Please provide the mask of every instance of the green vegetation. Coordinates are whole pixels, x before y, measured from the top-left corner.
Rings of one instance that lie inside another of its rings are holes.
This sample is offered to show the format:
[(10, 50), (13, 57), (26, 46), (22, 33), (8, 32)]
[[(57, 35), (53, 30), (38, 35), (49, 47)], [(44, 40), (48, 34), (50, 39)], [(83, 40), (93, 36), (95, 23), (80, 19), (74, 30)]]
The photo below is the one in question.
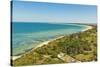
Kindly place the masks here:
[[(44, 45), (41, 47), (36, 48), (38, 49), (32, 50), (26, 54), (25, 54), (19, 58), (13, 61), (12, 64), (13, 66), (26, 65), (30, 65), (45, 64), (55, 64), (62, 63), (66, 63), (69, 61), (65, 62), (63, 59), (62, 61), (63, 57), (61, 58), (58, 57), (58, 54), (62, 53), (67, 56), (67, 55), (73, 58), (78, 61), (83, 62), (92, 61), (96, 61), (97, 59), (97, 32), (96, 27), (93, 27), (93, 29), (88, 30), (84, 32), (81, 32), (69, 35), (59, 39), (53, 41), (49, 43), (47, 44), (49, 45)], [(65, 58), (68, 60), (68, 59), (66, 56)]]

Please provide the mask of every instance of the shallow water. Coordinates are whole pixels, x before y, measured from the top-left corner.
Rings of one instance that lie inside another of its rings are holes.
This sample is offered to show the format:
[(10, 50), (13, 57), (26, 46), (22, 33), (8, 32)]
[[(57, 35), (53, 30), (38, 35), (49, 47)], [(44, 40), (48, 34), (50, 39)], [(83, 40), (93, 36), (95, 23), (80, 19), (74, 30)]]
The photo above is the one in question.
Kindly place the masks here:
[(12, 51), (13, 51), (12, 55), (17, 55), (21, 53), (22, 53), (26, 52), (24, 51), (30, 49), (34, 47), (40, 43), (48, 40), (51, 39), (64, 35), (68, 35), (74, 33), (80, 32), (81, 31), (85, 28), (87, 27), (85, 25), (71, 24), (67, 23), (69, 24), (62, 24), (64, 23), (60, 24), (62, 23), (59, 24), (55, 23), (57, 24), (43, 23), (32, 23), (26, 22), (28, 23), (24, 22), (26, 23), (22, 22), (12, 22)]

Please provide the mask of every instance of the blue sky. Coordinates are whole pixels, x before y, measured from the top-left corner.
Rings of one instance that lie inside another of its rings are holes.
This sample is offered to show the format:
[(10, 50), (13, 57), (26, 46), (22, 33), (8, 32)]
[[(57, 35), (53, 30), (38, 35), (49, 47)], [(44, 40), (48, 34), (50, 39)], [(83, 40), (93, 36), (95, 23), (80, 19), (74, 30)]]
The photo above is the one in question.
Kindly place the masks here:
[(12, 21), (15, 22), (52, 22), (50, 23), (54, 22), (61, 23), (59, 22), (70, 23), (68, 22), (77, 23), (96, 23), (97, 21), (97, 14), (96, 16), (97, 10), (96, 12), (97, 7), (93, 5), (78, 5), (72, 4), (74, 5), (70, 4), (60, 4), (50, 3), (36, 2), (20, 1), (13, 1), (13, 17)]

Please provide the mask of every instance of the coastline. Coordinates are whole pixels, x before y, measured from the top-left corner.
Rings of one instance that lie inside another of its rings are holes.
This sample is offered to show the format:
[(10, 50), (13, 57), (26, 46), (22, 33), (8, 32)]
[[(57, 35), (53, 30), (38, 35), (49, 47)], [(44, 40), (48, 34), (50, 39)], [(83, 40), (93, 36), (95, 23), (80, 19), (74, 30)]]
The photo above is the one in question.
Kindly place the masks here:
[[(61, 36), (54, 39), (51, 39), (48, 41), (43, 42), (38, 45), (35, 47), (33, 47), (35, 48), (31, 50), (34, 50), (38, 48), (39, 47), (43, 47), (41, 46), (46, 45), (50, 42), (64, 37), (65, 36)], [(14, 60), (15, 60), (21, 57), (23, 55), (18, 55), (20, 56), (11, 56), (11, 59)], [(28, 53), (28, 52), (27, 51), (27, 53)], [(26, 54), (26, 53), (25, 52), (25, 54)]]
[(16, 59), (21, 57), (21, 55), (17, 56), (11, 56), (12, 61), (13, 60), (17, 60)]
[(83, 32), (87, 30), (94, 28), (93, 27), (88, 25), (89, 26), (85, 26), (87, 27), (81, 31)]
[[(42, 47), (43, 45), (47, 45), (48, 43), (53, 41), (59, 39), (63, 38), (65, 36), (60, 36), (54, 39), (51, 39), (48, 41), (43, 42), (38, 45), (35, 47), (33, 47), (35, 48), (31, 50), (34, 50), (38, 48), (38, 47)], [(81, 31), (82, 32), (86, 31), (87, 30), (94, 28), (93, 27), (89, 25), (87, 25), (86, 28)], [(21, 57), (23, 55), (18, 55), (20, 56), (11, 56), (11, 59), (14, 60), (15, 60)], [(28, 53), (28, 52), (27, 51), (27, 53)], [(26, 53), (25, 52), (25, 54), (26, 54)]]

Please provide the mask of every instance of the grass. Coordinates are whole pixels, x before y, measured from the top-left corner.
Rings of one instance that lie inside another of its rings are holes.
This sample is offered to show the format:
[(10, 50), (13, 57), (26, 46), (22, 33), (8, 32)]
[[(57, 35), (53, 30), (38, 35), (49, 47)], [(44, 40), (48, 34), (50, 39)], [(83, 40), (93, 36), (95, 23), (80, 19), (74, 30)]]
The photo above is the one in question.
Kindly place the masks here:
[(62, 60), (58, 58), (58, 54), (61, 52), (79, 61), (84, 62), (97, 60), (97, 32), (96, 27), (93, 27), (93, 28), (84, 32), (81, 32), (69, 35), (62, 38), (56, 40), (49, 43), (47, 44), (49, 45), (45, 45), (34, 50), (32, 50), (26, 54), (25, 54), (21, 57), (13, 61), (12, 60), (12, 65), (15, 66), (27, 65), (31, 65), (46, 64), (53, 64), (64, 63), (68, 63), (66, 62), (65, 62)]

